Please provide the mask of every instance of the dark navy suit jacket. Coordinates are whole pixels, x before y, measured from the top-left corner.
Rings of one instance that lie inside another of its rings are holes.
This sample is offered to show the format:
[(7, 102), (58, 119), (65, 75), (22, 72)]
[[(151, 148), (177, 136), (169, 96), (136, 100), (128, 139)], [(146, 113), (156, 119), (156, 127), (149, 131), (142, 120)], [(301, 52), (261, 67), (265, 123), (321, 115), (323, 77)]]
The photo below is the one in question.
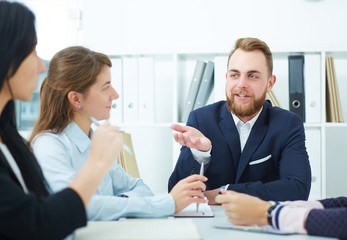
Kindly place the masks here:
[[(230, 184), (228, 189), (253, 195), (265, 200), (307, 200), (310, 191), (311, 181), (311, 171), (305, 144), (305, 134), (302, 120), (298, 115), (277, 107), (272, 107), (270, 102), (266, 101), (260, 114), (252, 129), (242, 153), (241, 152), (239, 135), (231, 114), (228, 110), (224, 100), (191, 112), (186, 125), (191, 126), (201, 131), (205, 136), (211, 140), (212, 146), (210, 163), (206, 166), (205, 176), (209, 179), (206, 183), (207, 190), (218, 188), (223, 185)], [(183, 146), (175, 168), (169, 180), (169, 192), (179, 180), (191, 175), (199, 173), (200, 165), (193, 157), (189, 148)]]

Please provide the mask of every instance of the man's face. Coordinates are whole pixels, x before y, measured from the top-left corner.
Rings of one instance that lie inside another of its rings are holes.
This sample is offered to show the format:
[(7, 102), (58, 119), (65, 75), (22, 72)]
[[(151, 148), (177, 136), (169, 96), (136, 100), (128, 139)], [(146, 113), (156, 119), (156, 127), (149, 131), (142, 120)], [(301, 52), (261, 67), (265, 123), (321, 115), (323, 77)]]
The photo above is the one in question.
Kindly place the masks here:
[(275, 81), (275, 76), (269, 76), (265, 55), (260, 50), (248, 51), (244, 51), (238, 48), (231, 57), (228, 66), (228, 71), (226, 74), (226, 93), (228, 110), (232, 112), (245, 122), (251, 119), (259, 112), (265, 101), (266, 93), (270, 91)]

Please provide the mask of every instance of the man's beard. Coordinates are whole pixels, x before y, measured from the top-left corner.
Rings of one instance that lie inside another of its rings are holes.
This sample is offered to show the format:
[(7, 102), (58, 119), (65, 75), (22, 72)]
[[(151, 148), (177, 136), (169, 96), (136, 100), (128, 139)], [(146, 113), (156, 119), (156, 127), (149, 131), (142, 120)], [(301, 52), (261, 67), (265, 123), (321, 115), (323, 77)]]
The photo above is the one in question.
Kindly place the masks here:
[[(241, 91), (233, 91), (230, 98), (227, 95), (227, 107), (229, 112), (231, 112), (240, 117), (246, 117), (251, 116), (255, 114), (261, 109), (264, 104), (266, 96), (266, 90), (265, 90), (262, 96), (257, 99), (254, 99), (254, 95), (252, 94), (248, 94)], [(251, 97), (252, 101), (248, 104), (249, 105), (243, 106), (234, 102), (234, 95), (239, 94), (241, 94), (239, 93), (245, 94)]]

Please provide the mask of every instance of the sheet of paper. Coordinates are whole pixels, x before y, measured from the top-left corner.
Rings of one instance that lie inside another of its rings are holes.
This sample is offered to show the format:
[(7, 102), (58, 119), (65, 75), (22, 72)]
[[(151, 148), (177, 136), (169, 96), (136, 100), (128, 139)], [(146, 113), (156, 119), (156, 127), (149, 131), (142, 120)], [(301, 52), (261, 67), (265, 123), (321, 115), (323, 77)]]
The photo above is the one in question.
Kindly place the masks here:
[(199, 208), (197, 212), (196, 209), (197, 209), (197, 205), (196, 203), (192, 203), (182, 210), (174, 215), (174, 217), (214, 217), (214, 215), (210, 207), (207, 203), (199, 204)]

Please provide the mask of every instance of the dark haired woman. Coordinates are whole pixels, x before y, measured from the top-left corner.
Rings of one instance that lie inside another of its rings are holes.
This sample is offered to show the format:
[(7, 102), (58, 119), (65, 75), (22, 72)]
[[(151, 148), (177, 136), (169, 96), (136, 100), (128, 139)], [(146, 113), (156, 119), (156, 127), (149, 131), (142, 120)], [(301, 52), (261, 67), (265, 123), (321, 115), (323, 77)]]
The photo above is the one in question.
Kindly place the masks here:
[(35, 50), (37, 41), (34, 23), (35, 17), (29, 9), (18, 3), (12, 3), (0, 0), (0, 239), (62, 239), (79, 227), (86, 225), (86, 214), (85, 209), (91, 197), (96, 190), (103, 177), (113, 164), (123, 145), (117, 128), (105, 123), (96, 130), (93, 136), (89, 159), (67, 188), (51, 196), (46, 187), (42, 172), (34, 156), (23, 139), (18, 133), (15, 123), (15, 114), (14, 103), (15, 99), (27, 101), (31, 99), (39, 73), (45, 70), (43, 62), (37, 55)]

